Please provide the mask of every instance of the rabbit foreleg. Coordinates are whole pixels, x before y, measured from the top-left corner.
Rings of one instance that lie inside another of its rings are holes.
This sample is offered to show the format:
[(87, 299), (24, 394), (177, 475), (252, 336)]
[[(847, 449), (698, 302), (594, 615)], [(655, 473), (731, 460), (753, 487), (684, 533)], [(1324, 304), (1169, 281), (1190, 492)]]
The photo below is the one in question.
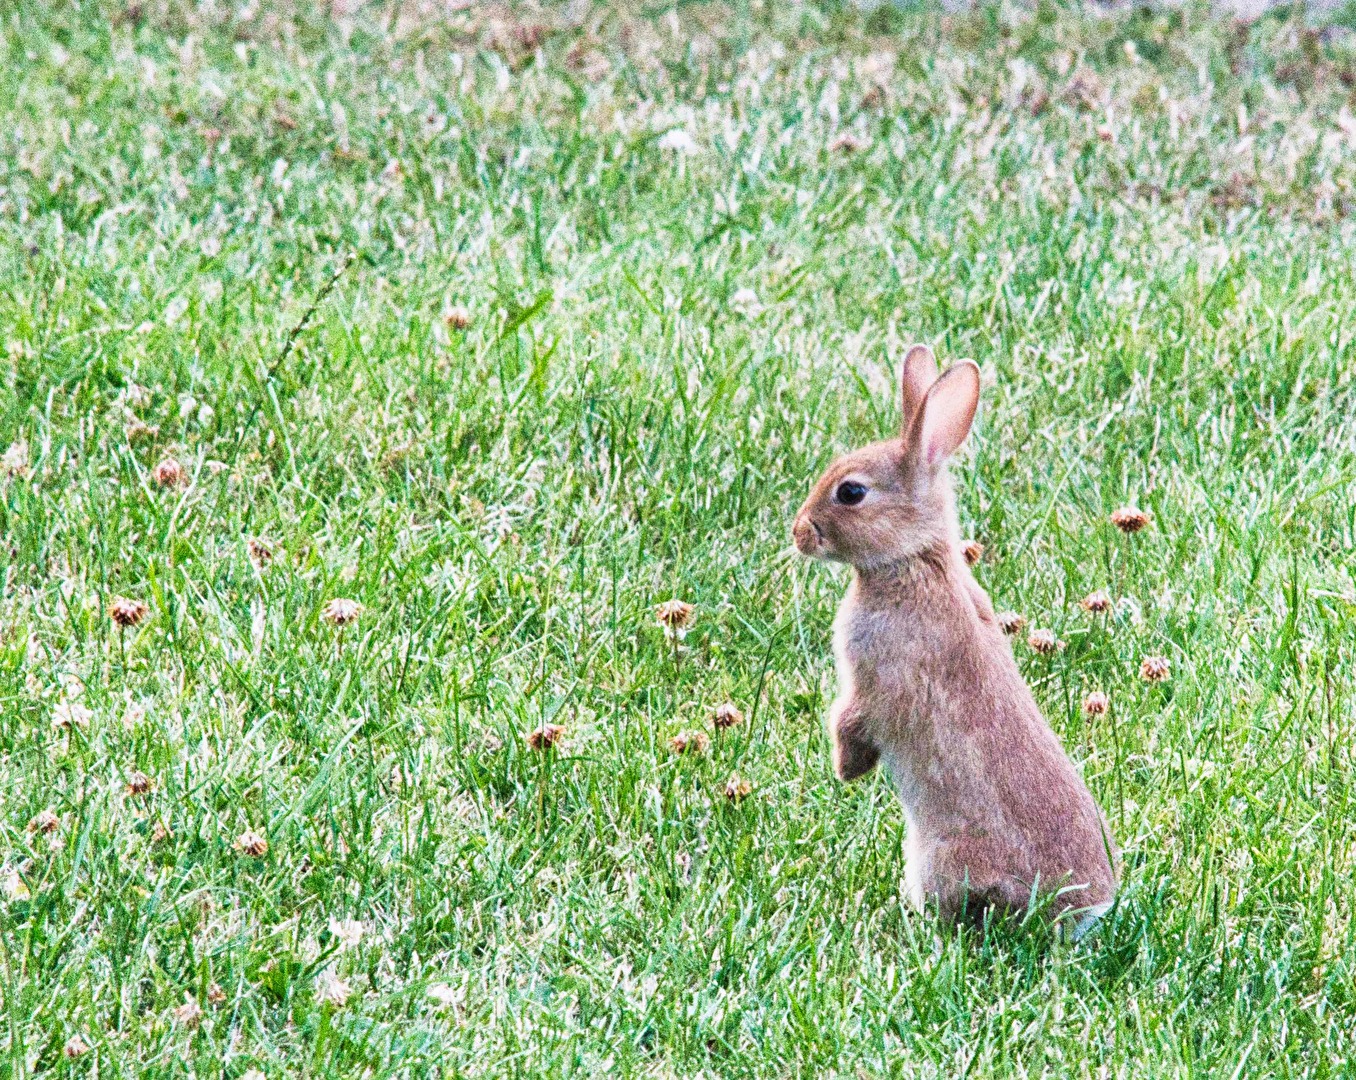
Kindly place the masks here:
[(866, 719), (855, 696), (837, 699), (830, 708), (827, 725), (832, 742), (832, 759), (835, 772), (842, 781), (849, 782), (867, 774), (878, 762), (880, 753), (878, 747), (866, 729)]

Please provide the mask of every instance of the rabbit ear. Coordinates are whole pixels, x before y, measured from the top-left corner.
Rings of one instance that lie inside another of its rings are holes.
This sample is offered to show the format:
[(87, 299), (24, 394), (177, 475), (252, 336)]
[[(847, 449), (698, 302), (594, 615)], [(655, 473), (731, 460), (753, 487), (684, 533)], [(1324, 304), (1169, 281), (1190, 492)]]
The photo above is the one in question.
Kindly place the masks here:
[(904, 359), (902, 381), (902, 403), (901, 428), (906, 437), (912, 430), (927, 392), (938, 377), (937, 365), (932, 349), (922, 343), (911, 346)]
[(958, 449), (969, 433), (977, 408), (980, 390), (980, 376), (978, 367), (973, 361), (965, 360), (950, 367), (928, 390), (915, 424), (915, 447), (920, 459), (930, 466), (937, 466)]

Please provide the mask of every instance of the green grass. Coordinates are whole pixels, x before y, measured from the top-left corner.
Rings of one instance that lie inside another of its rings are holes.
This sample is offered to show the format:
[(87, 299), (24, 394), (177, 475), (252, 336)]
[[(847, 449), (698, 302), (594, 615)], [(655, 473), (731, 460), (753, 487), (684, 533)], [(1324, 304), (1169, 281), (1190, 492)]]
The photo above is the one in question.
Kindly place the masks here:
[[(1356, 999), (1352, 912), (1356, 465), (1353, 54), (1283, 11), (1246, 28), (1185, 12), (988, 9), (970, 15), (788, 4), (451, 12), (392, 3), (322, 18), (314, 5), (13, 1), (0, 14), (0, 451), (12, 446), (0, 509), (5, 558), (0, 617), (0, 1076), (798, 1076), (1351, 1076)], [(977, 574), (996, 600), (1069, 643), (1049, 661), (1016, 642), (1019, 663), (1111, 821), (1125, 854), (1123, 900), (1097, 936), (1074, 948), (1010, 926), (952, 935), (905, 907), (902, 811), (883, 777), (845, 788), (831, 777), (821, 716), (834, 688), (827, 637), (844, 576), (787, 553), (792, 512), (831, 456), (894, 428), (897, 362), (914, 339), (982, 364), (986, 402), (956, 480), (965, 528), (988, 547)], [(673, 596), (697, 606), (681, 650), (665, 641), (653, 609)], [(1154, 527), (1127, 540), (1106, 519), (1127, 502), (1152, 511)], [(145, 600), (148, 618), (121, 636), (106, 615), (114, 596)], [(1094, 620), (1077, 602), (1097, 587), (1125, 599), (1116, 618)], [(335, 596), (363, 604), (357, 623), (337, 631), (320, 614)], [(705, 756), (674, 755), (668, 741), (684, 728), (713, 735)], [(567, 728), (555, 752), (531, 751), (523, 735), (546, 722)], [(1111, 694), (1112, 713), (1086, 722), (1078, 703), (1094, 687)], [(718, 735), (710, 712), (729, 699), (747, 719)], [(59, 703), (90, 709), (87, 728), (54, 727)], [(190, 482), (162, 488), (152, 470), (172, 455)], [(1148, 654), (1171, 659), (1168, 683), (1138, 678)], [(331, 920), (362, 920), (362, 942), (345, 946)], [(269, 841), (262, 858), (232, 846), (250, 828)], [(277, 552), (262, 572), (248, 558), (252, 536)], [(678, 127), (697, 151), (667, 150), (660, 136)], [(732, 773), (753, 785), (742, 803), (724, 797)], [(154, 780), (144, 797), (124, 790), (134, 769)], [(28, 830), (50, 808), (55, 831)]]

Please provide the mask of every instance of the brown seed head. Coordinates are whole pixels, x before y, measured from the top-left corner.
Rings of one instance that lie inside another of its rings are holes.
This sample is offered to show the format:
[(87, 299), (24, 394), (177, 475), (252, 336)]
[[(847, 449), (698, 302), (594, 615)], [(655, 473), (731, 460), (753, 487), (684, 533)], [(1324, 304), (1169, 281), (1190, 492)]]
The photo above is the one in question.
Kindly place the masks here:
[(694, 610), (693, 605), (675, 598), (657, 605), (656, 610), (656, 617), (660, 625), (665, 628), (666, 633), (672, 635), (681, 633), (691, 620)]
[(1048, 629), (1034, 629), (1027, 638), (1028, 646), (1041, 655), (1052, 655), (1064, 647), (1065, 643), (1057, 638), (1054, 632)]
[(751, 794), (752, 786), (750, 782), (734, 773), (727, 782), (724, 789), (726, 799), (734, 803), (738, 803)]
[(1083, 713), (1089, 717), (1099, 716), (1105, 714), (1109, 707), (1109, 698), (1107, 694), (1101, 691), (1092, 691), (1085, 696), (1082, 705)]
[(126, 424), (124, 428), (125, 436), (129, 442), (136, 442), (142, 440), (151, 440), (159, 436), (159, 427), (149, 425), (139, 418), (133, 416)]
[(1064, 96), (1071, 101), (1075, 102), (1087, 109), (1092, 110), (1101, 106), (1105, 91), (1102, 81), (1094, 71), (1081, 67), (1072, 77), (1063, 92)]
[(1139, 532), (1150, 524), (1150, 516), (1146, 512), (1134, 507), (1123, 507), (1114, 511), (1110, 516), (1110, 520), (1113, 525), (1125, 534), (1131, 534)]
[(247, 539), (246, 545), (249, 559), (257, 570), (262, 571), (272, 562), (274, 555), (272, 544), (263, 538), (251, 537)]
[(126, 790), (129, 795), (136, 796), (144, 795), (151, 791), (154, 783), (149, 776), (140, 770), (134, 770), (128, 776), (126, 784)]
[(1155, 683), (1167, 680), (1171, 674), (1170, 661), (1164, 656), (1147, 656), (1142, 661), (1140, 671), (1141, 677), (1148, 682)]
[(234, 848), (243, 854), (255, 857), (262, 857), (268, 852), (268, 842), (265, 837), (251, 830), (245, 830), (234, 842)]
[(713, 725), (720, 730), (724, 730), (740, 724), (744, 721), (744, 714), (732, 702), (725, 702), (715, 708), (713, 715)]
[(166, 457), (155, 466), (152, 472), (152, 478), (157, 485), (166, 488), (177, 487), (183, 485), (187, 478), (186, 473), (181, 464), (172, 457)]
[(171, 834), (167, 826), (162, 822), (157, 821), (152, 830), (151, 835), (151, 841), (158, 844), (163, 842), (169, 838)]
[(967, 539), (962, 542), (960, 550), (965, 561), (968, 566), (974, 566), (980, 561), (984, 553), (984, 545), (973, 539)]
[(188, 996), (184, 1003), (173, 1010), (172, 1014), (175, 1022), (186, 1027), (196, 1027), (201, 1020), (202, 1011), (197, 1001)]
[(1003, 633), (1009, 636), (1015, 635), (1027, 626), (1026, 617), (1014, 611), (1004, 611), (995, 616), (996, 622)]
[(90, 1047), (79, 1034), (75, 1034), (64, 1044), (63, 1051), (63, 1055), (69, 1059), (76, 1059), (82, 1057), (90, 1051)]
[(566, 729), (563, 725), (547, 724), (526, 733), (525, 740), (530, 749), (541, 751), (550, 749), (563, 739), (566, 733)]
[(220, 984), (216, 982), (212, 982), (209, 986), (206, 996), (209, 1004), (216, 1005), (222, 1004), (227, 1000), (227, 996)]
[(859, 110), (874, 110), (879, 108), (884, 104), (886, 97), (885, 88), (878, 84), (869, 88), (859, 101)]
[(472, 319), (469, 311), (465, 306), (456, 305), (446, 311), (444, 318), (448, 327), (453, 330), (462, 331), (466, 330), (471, 324)]
[(52, 809), (48, 808), (35, 815), (28, 823), (27, 830), (30, 834), (40, 834), (45, 835), (53, 833), (59, 828), (60, 820), (58, 816)]
[(671, 739), (671, 745), (674, 752), (678, 754), (690, 753), (697, 755), (705, 753), (709, 746), (709, 737), (703, 732), (682, 731)]
[(1107, 592), (1099, 590), (1086, 595), (1080, 603), (1082, 608), (1088, 612), (1097, 614), (1109, 611), (1113, 605), (1113, 601)]
[(840, 153), (855, 153), (865, 149), (869, 146), (868, 142), (854, 132), (847, 131), (840, 134), (831, 142), (830, 147), (831, 152)]
[(336, 598), (329, 601), (322, 610), (321, 616), (324, 621), (335, 627), (342, 627), (356, 621), (362, 610), (362, 605), (350, 599), (342, 598)]
[(108, 612), (110, 618), (119, 628), (129, 628), (137, 625), (144, 619), (149, 610), (147, 605), (144, 601), (122, 597), (117, 597), (110, 604)]

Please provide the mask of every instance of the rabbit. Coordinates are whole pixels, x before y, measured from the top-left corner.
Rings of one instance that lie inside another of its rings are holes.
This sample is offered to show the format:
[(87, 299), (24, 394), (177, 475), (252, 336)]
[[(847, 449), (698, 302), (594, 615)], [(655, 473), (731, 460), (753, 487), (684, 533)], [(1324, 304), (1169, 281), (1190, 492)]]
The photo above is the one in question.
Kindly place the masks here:
[(1024, 682), (987, 596), (972, 575), (960, 551), (959, 525), (946, 463), (970, 432), (980, 396), (980, 371), (973, 361), (960, 361), (939, 376), (931, 348), (914, 345), (903, 362), (901, 435), (838, 457), (823, 474), (795, 518), (792, 537), (802, 556), (850, 564), (853, 578), (834, 622), (833, 641), (839, 691), (826, 716), (835, 773), (844, 782), (863, 777), (883, 760), (902, 801), (907, 825), (906, 886), (910, 901), (920, 912), (930, 900), (947, 921), (976, 921), (986, 908), (1020, 913), (1040, 897), (1065, 933), (1077, 939), (1111, 908), (1117, 884), (1117, 856), (1102, 814)]

